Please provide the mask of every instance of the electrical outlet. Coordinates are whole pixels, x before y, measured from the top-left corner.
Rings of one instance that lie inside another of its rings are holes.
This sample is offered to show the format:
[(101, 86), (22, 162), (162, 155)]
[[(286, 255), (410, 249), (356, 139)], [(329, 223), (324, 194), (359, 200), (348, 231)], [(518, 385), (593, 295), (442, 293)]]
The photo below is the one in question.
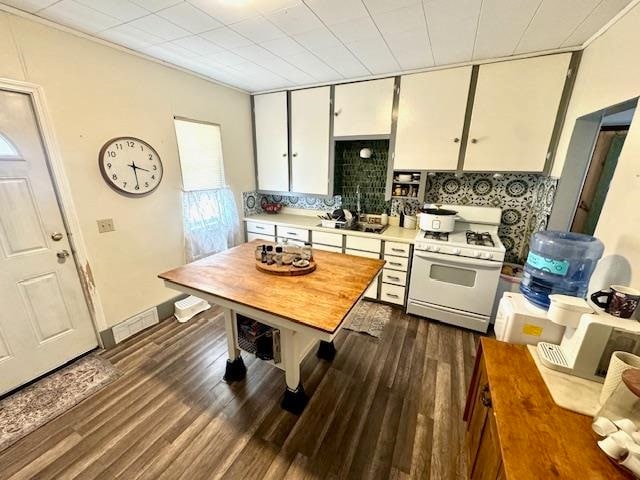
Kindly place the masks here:
[(102, 220), (97, 220), (98, 229), (99, 233), (105, 233), (110, 232), (115, 230), (113, 219), (100, 219)]

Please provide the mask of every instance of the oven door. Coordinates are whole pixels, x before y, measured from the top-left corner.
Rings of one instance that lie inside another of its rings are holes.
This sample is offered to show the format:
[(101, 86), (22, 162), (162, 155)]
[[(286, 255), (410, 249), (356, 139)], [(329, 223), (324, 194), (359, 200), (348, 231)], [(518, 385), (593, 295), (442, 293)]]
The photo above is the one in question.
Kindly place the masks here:
[(490, 315), (495, 296), (502, 264), (501, 262), (419, 251), (414, 251), (411, 276), (409, 298), (414, 300), (448, 308), (486, 316)]

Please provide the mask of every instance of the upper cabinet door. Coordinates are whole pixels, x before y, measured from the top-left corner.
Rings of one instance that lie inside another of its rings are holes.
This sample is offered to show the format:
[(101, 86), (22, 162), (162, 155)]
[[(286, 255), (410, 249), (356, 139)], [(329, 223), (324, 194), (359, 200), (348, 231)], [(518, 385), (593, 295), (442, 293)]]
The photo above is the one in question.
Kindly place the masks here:
[(278, 92), (276, 93), (257, 95), (253, 97), (254, 103), (254, 116), (256, 151), (257, 175), (257, 189), (264, 191), (281, 191), (285, 192), (289, 190), (288, 128), (287, 123), (287, 92)]
[(291, 191), (296, 193), (326, 195), (330, 194), (329, 188), (330, 160), (329, 150), (330, 146), (330, 86), (291, 91), (291, 95)]
[(480, 66), (464, 163), (464, 171), (512, 171), (539, 172), (543, 171), (553, 132), (569, 65), (571, 54), (567, 53), (489, 64)]
[(454, 170), (457, 168), (472, 68), (464, 67), (402, 76), (400, 90), (394, 162), (394, 169)]
[(391, 131), (392, 112), (394, 91), (394, 78), (366, 81), (339, 85), (335, 85), (334, 112), (334, 137), (374, 135), (389, 135)]

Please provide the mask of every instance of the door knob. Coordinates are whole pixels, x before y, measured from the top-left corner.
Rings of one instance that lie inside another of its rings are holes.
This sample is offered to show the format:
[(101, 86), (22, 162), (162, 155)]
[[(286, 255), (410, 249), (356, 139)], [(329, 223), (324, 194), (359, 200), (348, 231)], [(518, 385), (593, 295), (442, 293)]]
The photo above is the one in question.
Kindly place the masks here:
[(475, 138), (472, 138), (471, 141), (471, 143), (475, 144), (476, 143), (479, 141)]
[(58, 242), (56, 241), (61, 241), (63, 238), (63, 234), (61, 233), (56, 232), (56, 233), (51, 234), (51, 238), (52, 240)]
[(57, 251), (56, 256), (60, 259), (65, 259), (70, 256), (70, 253), (66, 250), (62, 250), (58, 252)]

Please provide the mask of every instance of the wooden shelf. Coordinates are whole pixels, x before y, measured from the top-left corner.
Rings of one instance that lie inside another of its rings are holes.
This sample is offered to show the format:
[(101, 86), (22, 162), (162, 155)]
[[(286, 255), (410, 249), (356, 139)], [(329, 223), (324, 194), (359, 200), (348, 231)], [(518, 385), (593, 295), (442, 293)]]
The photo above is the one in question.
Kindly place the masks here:
[(413, 181), (405, 182), (393, 180), (392, 184), (410, 185), (420, 185), (420, 181)]
[(409, 199), (418, 200), (418, 197), (414, 196), (398, 196), (392, 195), (391, 199), (392, 198), (397, 199)]

